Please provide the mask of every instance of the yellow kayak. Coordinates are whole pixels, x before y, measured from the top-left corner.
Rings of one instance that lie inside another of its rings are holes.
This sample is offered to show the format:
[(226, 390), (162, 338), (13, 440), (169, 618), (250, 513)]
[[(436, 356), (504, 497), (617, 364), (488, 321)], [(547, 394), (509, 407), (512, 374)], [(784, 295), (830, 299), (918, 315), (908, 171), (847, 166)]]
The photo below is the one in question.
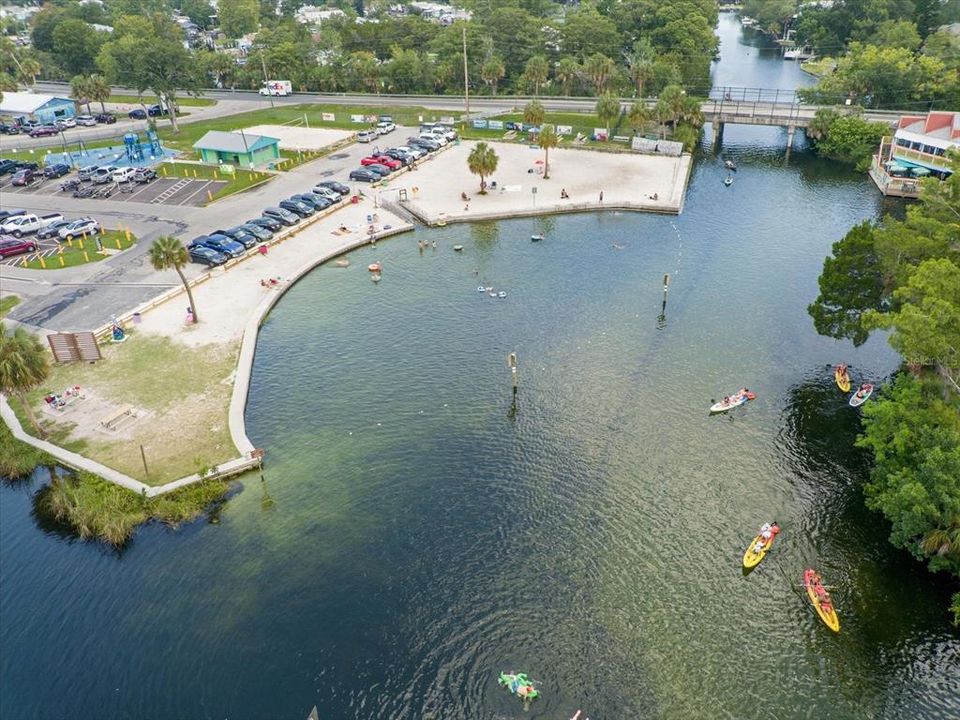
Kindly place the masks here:
[(849, 392), (851, 388), (851, 383), (849, 375), (845, 369), (841, 370), (838, 366), (835, 370), (835, 381), (838, 387), (845, 393)]
[(758, 565), (763, 559), (772, 546), (779, 530), (779, 528), (774, 532), (769, 541), (765, 543), (762, 549), (758, 552), (755, 551), (756, 544), (762, 541), (762, 535), (758, 535), (753, 538), (743, 556), (743, 565), (744, 569), (751, 569)]
[(809, 598), (821, 620), (834, 632), (839, 632), (840, 628), (839, 620), (830, 595), (823, 586), (819, 574), (810, 568), (804, 571), (804, 584)]

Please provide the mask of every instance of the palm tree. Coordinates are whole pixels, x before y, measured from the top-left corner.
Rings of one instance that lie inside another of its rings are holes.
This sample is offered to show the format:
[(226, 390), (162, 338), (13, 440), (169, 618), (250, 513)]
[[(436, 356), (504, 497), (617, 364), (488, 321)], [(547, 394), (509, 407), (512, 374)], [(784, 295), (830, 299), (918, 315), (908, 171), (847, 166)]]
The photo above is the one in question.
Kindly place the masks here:
[(602, 54), (598, 53), (588, 57), (584, 64), (584, 72), (594, 86), (595, 94), (599, 96), (605, 91), (612, 75), (616, 68), (614, 61), (610, 58)]
[(36, 77), (41, 73), (41, 65), (37, 60), (28, 57), (21, 61), (17, 74), (20, 81), (24, 83), (28, 83), (32, 86), (36, 84)]
[(598, 98), (595, 109), (597, 115), (601, 122), (604, 122), (608, 135), (609, 135), (611, 123), (620, 115), (621, 108), (619, 99), (610, 93), (606, 93)]
[(88, 77), (86, 86), (87, 96), (93, 101), (100, 103), (102, 112), (106, 114), (105, 103), (109, 98), (111, 94), (111, 88), (104, 77), (98, 74), (93, 74)]
[(88, 92), (88, 81), (86, 77), (82, 75), (75, 75), (71, 81), (71, 91), (70, 96), (78, 106), (82, 104), (86, 105), (88, 115), (90, 112), (90, 100)]
[(497, 84), (505, 75), (506, 70), (503, 62), (498, 56), (490, 56), (483, 64), (480, 70), (481, 78), (485, 83), (491, 87), (492, 93), (495, 96), (497, 92)]
[(630, 77), (635, 85), (638, 98), (643, 98), (644, 86), (655, 78), (655, 61), (656, 63), (655, 50), (649, 41), (644, 38), (634, 43), (632, 52), (625, 52), (624, 55)]
[(468, 167), (471, 173), (480, 176), (480, 194), (486, 194), (486, 186), (484, 178), (491, 175), (496, 171), (499, 159), (493, 148), (484, 142), (479, 142), (471, 151), (468, 157)]
[(929, 531), (923, 536), (920, 545), (923, 552), (929, 555), (950, 556), (960, 557), (960, 513), (951, 517), (947, 528), (936, 528)]
[(538, 138), (538, 146), (545, 151), (544, 168), (544, 180), (549, 179), (549, 149), (558, 147), (559, 139), (556, 133), (555, 126), (551, 124), (542, 125)]
[(161, 236), (154, 241), (149, 251), (150, 261), (153, 267), (159, 271), (170, 269), (176, 270), (186, 291), (193, 317), (193, 322), (198, 323), (197, 307), (192, 296), (191, 289), (181, 269), (189, 263), (189, 254), (185, 246), (178, 239), (171, 236)]
[(644, 102), (638, 100), (633, 103), (630, 108), (627, 115), (631, 128), (636, 132), (641, 132), (650, 118), (650, 112)]
[(529, 85), (533, 85), (535, 96), (539, 95), (540, 86), (547, 81), (549, 74), (549, 65), (545, 57), (537, 55), (532, 57), (527, 61), (523, 75), (525, 82)]
[(566, 55), (558, 61), (555, 70), (555, 76), (557, 80), (561, 85), (563, 89), (563, 94), (569, 96), (571, 93), (573, 85), (582, 74), (582, 69), (575, 59)]
[(545, 109), (542, 103), (537, 100), (532, 100), (524, 107), (523, 114), (523, 122), (529, 124), (539, 127), (545, 121)]
[(5, 332), (0, 333), (0, 392), (17, 397), (38, 435), (44, 438), (45, 432), (41, 427), (26, 396), (27, 391), (41, 384), (48, 376), (50, 371), (49, 361), (45, 348), (38, 339), (21, 327), (16, 327), (10, 335)]

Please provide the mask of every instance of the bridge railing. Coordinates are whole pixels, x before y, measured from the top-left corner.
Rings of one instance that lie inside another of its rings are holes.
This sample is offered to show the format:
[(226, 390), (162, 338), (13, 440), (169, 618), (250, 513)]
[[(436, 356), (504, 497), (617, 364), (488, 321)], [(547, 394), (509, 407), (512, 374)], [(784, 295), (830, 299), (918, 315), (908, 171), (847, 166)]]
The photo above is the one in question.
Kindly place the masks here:
[(811, 108), (798, 103), (776, 102), (757, 100), (749, 100), (743, 101), (720, 98), (707, 101), (701, 106), (708, 120), (715, 120), (733, 122), (738, 118), (749, 119), (756, 121), (768, 120), (770, 124), (783, 125), (806, 125), (811, 116)]
[(774, 103), (799, 104), (800, 100), (796, 90), (724, 86), (711, 88), (708, 95), (709, 100), (746, 103)]

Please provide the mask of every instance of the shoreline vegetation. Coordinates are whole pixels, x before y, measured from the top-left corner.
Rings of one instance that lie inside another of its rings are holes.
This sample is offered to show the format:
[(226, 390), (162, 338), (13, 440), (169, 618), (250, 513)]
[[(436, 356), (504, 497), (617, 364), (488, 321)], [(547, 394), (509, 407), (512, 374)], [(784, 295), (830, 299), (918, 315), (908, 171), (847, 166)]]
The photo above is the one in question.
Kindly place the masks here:
[[(866, 222), (853, 227), (826, 258), (819, 280), (820, 294), (808, 309), (818, 333), (862, 345), (874, 330), (888, 330), (888, 343), (904, 358), (905, 368), (862, 410), (862, 431), (856, 443), (872, 453), (873, 465), (863, 491), (869, 509), (882, 513), (891, 526), (889, 541), (926, 564), (930, 572), (946, 572), (960, 582), (960, 343), (960, 247), (957, 243), (956, 219), (960, 214), (960, 152), (950, 155), (953, 173), (947, 180), (924, 179), (920, 203), (909, 206), (903, 221), (887, 215), (875, 223)], [(954, 594), (951, 606), (955, 625), (960, 625), (960, 592)]]

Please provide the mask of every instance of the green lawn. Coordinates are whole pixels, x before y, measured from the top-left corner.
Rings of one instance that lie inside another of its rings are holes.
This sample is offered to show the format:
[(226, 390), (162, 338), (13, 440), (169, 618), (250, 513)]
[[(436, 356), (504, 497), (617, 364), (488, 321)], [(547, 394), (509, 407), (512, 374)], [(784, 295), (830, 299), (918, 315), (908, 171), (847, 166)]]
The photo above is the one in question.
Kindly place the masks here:
[(19, 297), (12, 295), (0, 298), (0, 320), (15, 307), (20, 301)]
[(225, 173), (221, 167), (189, 163), (167, 162), (157, 166), (157, 172), (164, 177), (181, 177), (193, 179), (225, 180), (229, 183), (213, 194), (213, 201), (268, 181), (272, 178), (273, 174), (234, 168), (232, 173)]
[[(30, 269), (56, 269), (80, 265), (105, 259), (110, 254), (102, 254), (97, 251), (96, 240), (92, 238), (83, 239), (78, 237), (69, 243), (65, 242), (59, 245), (62, 252), (41, 259), (37, 254), (24, 255), (20, 265)], [(131, 234), (128, 241), (126, 233), (118, 230), (109, 230), (105, 233), (98, 236), (104, 248), (113, 251), (125, 250), (133, 245), (136, 241), (136, 237)]]
[[(588, 138), (593, 134), (595, 129), (606, 127), (596, 115), (591, 113), (549, 112), (545, 116), (545, 123), (572, 127), (572, 133), (562, 137), (560, 145), (569, 144), (579, 133)], [(494, 139), (501, 140), (508, 131), (502, 130), (477, 129), (467, 125), (461, 133), (462, 137), (469, 139)], [(588, 139), (583, 147), (624, 150), (628, 146), (610, 141), (606, 142), (596, 142)], [(616, 121), (610, 128), (610, 135), (632, 136), (634, 131), (626, 125), (625, 120), (621, 119), (619, 127)], [(489, 119), (519, 123), (523, 121), (522, 111), (495, 116)], [(525, 133), (518, 133), (514, 141), (520, 143), (529, 143), (529, 135)]]
[[(207, 98), (198, 98), (190, 96), (181, 96), (177, 98), (176, 105), (183, 107), (189, 106), (198, 107), (206, 107), (216, 105), (218, 101)], [(140, 104), (141, 100), (134, 95), (113, 94), (106, 101), (111, 103)], [(154, 96), (144, 95), (143, 100), (143, 104), (150, 105), (159, 103), (159, 99)]]

